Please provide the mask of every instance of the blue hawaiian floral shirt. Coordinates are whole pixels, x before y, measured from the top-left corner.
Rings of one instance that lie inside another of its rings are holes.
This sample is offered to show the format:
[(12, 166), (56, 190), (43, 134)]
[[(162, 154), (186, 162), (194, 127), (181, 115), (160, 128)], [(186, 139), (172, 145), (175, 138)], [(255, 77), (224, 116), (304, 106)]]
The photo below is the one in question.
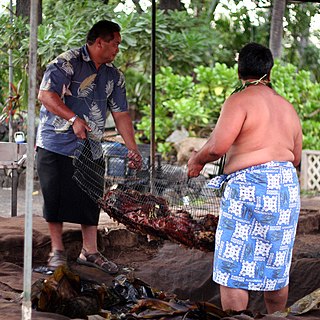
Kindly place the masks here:
[[(87, 51), (86, 44), (82, 47), (77, 49), (73, 49), (61, 54), (47, 66), (42, 82), (40, 86), (40, 90), (45, 90), (57, 93), (66, 105), (80, 117), (86, 121), (93, 131), (90, 134), (92, 139), (98, 140), (102, 137), (107, 114), (108, 111), (117, 112), (128, 111), (124, 75), (112, 64), (104, 64), (97, 70)], [(42, 105), (40, 111), (40, 123), (37, 132), (36, 146), (60, 154), (68, 156), (73, 156), (76, 148), (78, 139), (66, 120), (50, 112)]]

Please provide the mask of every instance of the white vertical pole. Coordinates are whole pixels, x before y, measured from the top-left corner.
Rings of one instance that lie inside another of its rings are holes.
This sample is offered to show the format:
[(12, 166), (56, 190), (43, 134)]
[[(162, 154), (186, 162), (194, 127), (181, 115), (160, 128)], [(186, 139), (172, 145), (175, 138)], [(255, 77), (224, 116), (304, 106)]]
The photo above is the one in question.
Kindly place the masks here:
[(32, 312), (31, 299), (32, 262), (32, 198), (34, 174), (34, 152), (35, 130), (35, 115), (36, 93), (36, 81), (37, 59), (37, 36), (38, 14), (38, 0), (30, 0), (30, 32), (29, 55), (29, 79), (28, 102), (28, 118), (27, 141), (27, 160), (26, 183), (25, 229), (24, 254), (24, 283), (23, 290), (22, 313), (22, 319), (27, 320), (31, 319)]

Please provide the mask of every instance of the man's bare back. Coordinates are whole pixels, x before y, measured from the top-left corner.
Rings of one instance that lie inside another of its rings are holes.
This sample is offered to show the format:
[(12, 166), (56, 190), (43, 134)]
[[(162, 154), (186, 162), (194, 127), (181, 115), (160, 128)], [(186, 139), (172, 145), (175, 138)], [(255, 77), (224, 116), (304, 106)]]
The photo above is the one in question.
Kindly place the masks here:
[[(239, 129), (238, 135), (232, 137), (235, 138), (226, 155), (226, 164), (224, 170), (227, 174), (241, 169), (271, 161), (291, 161), (296, 167), (300, 162), (300, 154), (302, 138), (300, 122), (296, 112), (292, 105), (272, 89), (262, 84), (257, 85), (251, 85), (244, 90), (231, 96), (224, 105), (220, 120), (224, 124), (226, 120), (229, 126), (234, 126)], [(222, 130), (222, 132), (214, 132), (213, 135), (217, 134), (221, 137), (217, 143), (223, 144), (225, 140), (223, 136), (229, 134), (226, 124), (222, 126), (217, 124), (216, 130)], [(227, 138), (230, 144), (230, 137)]]
[[(262, 83), (255, 85), (250, 85), (242, 91), (232, 95), (225, 101), (218, 121), (209, 139), (201, 151), (201, 155), (194, 154), (195, 158), (191, 159), (189, 163), (195, 161), (195, 167), (190, 166), (190, 171), (194, 170), (195, 174), (204, 164), (218, 159), (226, 154), (226, 161), (224, 169), (224, 173), (228, 174), (244, 168), (272, 161), (291, 161), (296, 167), (300, 163), (302, 142), (302, 137), (300, 121), (294, 108), (289, 102), (279, 95), (272, 89)], [(194, 173), (189, 172), (190, 176)]]

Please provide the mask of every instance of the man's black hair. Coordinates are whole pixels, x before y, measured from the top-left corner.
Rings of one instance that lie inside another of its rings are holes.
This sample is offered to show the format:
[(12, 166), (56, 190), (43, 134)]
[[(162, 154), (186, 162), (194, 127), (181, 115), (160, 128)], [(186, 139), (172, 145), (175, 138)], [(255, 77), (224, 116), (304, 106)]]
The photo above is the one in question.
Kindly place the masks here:
[(259, 79), (266, 75), (269, 77), (270, 72), (273, 66), (274, 62), (272, 54), (269, 48), (266, 47), (257, 43), (252, 42), (244, 46), (241, 50), (239, 54), (238, 61), (238, 70), (239, 78), (244, 80), (251, 79)]
[(111, 41), (114, 37), (114, 33), (116, 32), (120, 32), (121, 28), (120, 27), (117, 23), (107, 20), (102, 20), (93, 25), (93, 26), (88, 32), (86, 40), (87, 44), (92, 45), (98, 37), (100, 37), (106, 41)]

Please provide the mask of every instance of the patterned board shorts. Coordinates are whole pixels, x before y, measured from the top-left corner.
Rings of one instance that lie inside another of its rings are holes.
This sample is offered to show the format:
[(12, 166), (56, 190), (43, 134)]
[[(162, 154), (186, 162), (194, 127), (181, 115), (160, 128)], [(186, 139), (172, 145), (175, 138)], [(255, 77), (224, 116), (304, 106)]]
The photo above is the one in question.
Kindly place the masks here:
[(221, 188), (223, 182), (227, 182), (221, 203), (219, 222), (217, 227), (213, 268), (213, 280), (219, 284), (232, 288), (259, 291), (272, 291), (281, 289), (289, 283), (289, 274), (296, 231), (300, 209), (300, 194), (299, 183), (296, 170), (291, 162), (272, 162), (267, 163), (243, 169), (228, 175), (222, 175), (211, 180), (207, 186), (215, 188)]

